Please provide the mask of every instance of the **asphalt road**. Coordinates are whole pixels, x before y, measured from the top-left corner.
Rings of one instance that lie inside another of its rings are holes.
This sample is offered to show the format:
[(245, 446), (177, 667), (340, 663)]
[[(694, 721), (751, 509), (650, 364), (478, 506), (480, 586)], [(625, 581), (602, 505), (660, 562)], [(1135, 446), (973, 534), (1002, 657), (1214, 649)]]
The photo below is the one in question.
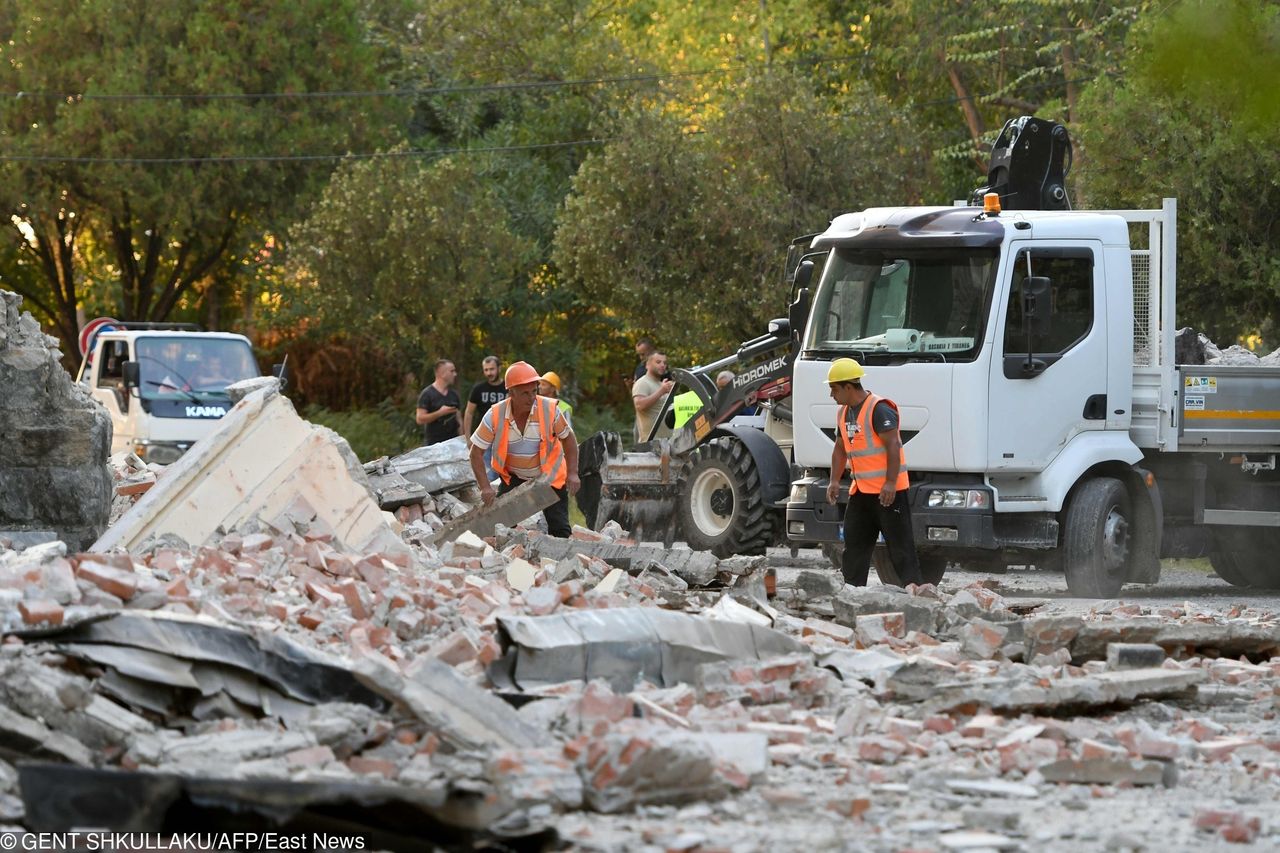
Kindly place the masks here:
[[(1280, 589), (1265, 590), (1235, 587), (1213, 574), (1207, 560), (1183, 560), (1162, 559), (1161, 581), (1153, 585), (1128, 584), (1116, 599), (1106, 600), (1077, 598), (1068, 593), (1063, 573), (1031, 568), (1010, 567), (1007, 573), (949, 570), (940, 585), (943, 590), (952, 592), (975, 581), (989, 579), (998, 582), (997, 592), (1008, 598), (1047, 599), (1051, 610), (1066, 613), (1108, 609), (1120, 603), (1135, 603), (1150, 607), (1191, 605), (1195, 610), (1226, 611), (1236, 606), (1280, 611)], [(802, 549), (794, 559), (786, 549), (770, 549), (770, 563), (785, 572), (789, 569), (824, 569), (829, 565), (817, 550)], [(872, 569), (869, 584), (880, 583)]]

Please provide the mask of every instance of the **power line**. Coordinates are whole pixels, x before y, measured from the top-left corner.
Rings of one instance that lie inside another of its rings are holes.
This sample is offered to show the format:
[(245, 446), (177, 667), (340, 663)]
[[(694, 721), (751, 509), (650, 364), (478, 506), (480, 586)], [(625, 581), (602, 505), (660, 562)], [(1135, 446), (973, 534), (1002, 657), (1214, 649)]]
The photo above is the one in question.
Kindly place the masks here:
[[(551, 89), (652, 82), (731, 73), (734, 69), (724, 67), (712, 69), (560, 80), (539, 80), (498, 83), (372, 90), (344, 90), (309, 92), (207, 93), (137, 93), (113, 94), (25, 91), (0, 93), (0, 98), (19, 100), (27, 98), (51, 99), (65, 101), (79, 101), (238, 100), (325, 99), (348, 98), (394, 98), (457, 94), (469, 94)], [(792, 60), (780, 65), (790, 65), (856, 61), (863, 57), (826, 55)]]
[(531, 144), (443, 149), (411, 149), (361, 153), (280, 155), (242, 155), (158, 158), (77, 157), (34, 155), (0, 155), (0, 161), (50, 163), (134, 165), (186, 165), (210, 163), (267, 162), (300, 162), (385, 159), (446, 156), (456, 154), (476, 154), (539, 150), (603, 144), (611, 140), (607, 138), (598, 138)]

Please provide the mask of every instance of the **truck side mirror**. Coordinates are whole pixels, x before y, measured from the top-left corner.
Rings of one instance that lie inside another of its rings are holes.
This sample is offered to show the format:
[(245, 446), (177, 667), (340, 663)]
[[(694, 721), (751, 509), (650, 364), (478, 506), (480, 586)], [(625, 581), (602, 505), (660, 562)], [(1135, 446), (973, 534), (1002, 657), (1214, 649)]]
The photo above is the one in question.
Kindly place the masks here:
[(1022, 376), (1030, 378), (1040, 375), (1047, 368), (1047, 363), (1034, 357), (1034, 347), (1033, 336), (1043, 337), (1049, 333), (1052, 316), (1051, 293), (1051, 278), (1042, 276), (1027, 276), (1021, 285), (1023, 318), (1026, 337), (1026, 360), (1022, 367)]
[(807, 288), (812, 278), (814, 268), (814, 264), (812, 260), (804, 260), (799, 265), (796, 271), (794, 281), (794, 286), (798, 291)]
[(808, 287), (813, 275), (814, 265), (813, 260), (804, 260), (799, 265), (796, 271), (794, 280), (795, 294), (795, 299), (789, 307), (788, 314), (789, 331), (797, 342), (807, 320), (810, 309), (810, 295)]
[(1050, 332), (1052, 315), (1051, 292), (1051, 278), (1043, 276), (1029, 276), (1024, 281), (1022, 286), (1023, 316), (1028, 336), (1029, 352), (1031, 335), (1044, 336)]
[(777, 318), (770, 321), (768, 325), (768, 333), (775, 338), (786, 339), (790, 337), (791, 331), (791, 321), (787, 318)]
[(125, 361), (122, 365), (122, 372), (124, 384), (127, 389), (137, 388), (141, 385), (140, 372), (140, 364), (136, 361)]

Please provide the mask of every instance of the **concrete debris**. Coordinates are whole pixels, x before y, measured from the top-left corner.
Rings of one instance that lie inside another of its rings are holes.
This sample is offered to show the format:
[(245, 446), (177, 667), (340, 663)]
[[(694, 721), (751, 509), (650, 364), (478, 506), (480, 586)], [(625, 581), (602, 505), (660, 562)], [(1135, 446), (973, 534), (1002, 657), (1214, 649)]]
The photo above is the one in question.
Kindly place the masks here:
[(0, 289), (0, 436), (4, 437), (0, 444), (0, 540), (27, 545), (52, 537), (68, 542), (77, 549), (87, 546), (107, 528), (112, 498), (112, 477), (107, 465), (113, 429), (108, 415), (63, 369), (57, 339), (44, 335), (32, 315), (21, 310), (22, 297)]
[(493, 535), (499, 525), (510, 527), (552, 505), (559, 499), (550, 483), (539, 480), (524, 483), (498, 498), (488, 507), (478, 506), (473, 508), (444, 525), (427, 540), (433, 544), (445, 542), (467, 533), (480, 537)]
[(244, 398), (219, 420), (216, 429), (186, 452), (89, 550), (102, 553), (116, 549), (135, 550), (164, 536), (175, 536), (192, 545), (208, 545), (219, 532), (228, 532), (255, 518), (279, 529), (282, 522), (327, 531), (336, 543), (359, 550), (373, 551), (404, 548), (371, 497), (363, 469), (345, 441), (330, 430), (309, 424), (298, 416), (289, 400), (278, 392), (278, 383), (272, 383)]
[(500, 616), (497, 620), (503, 655), (489, 670), (495, 683), (527, 691), (571, 681), (607, 680), (615, 690), (628, 690), (642, 681), (663, 687), (692, 682), (699, 667), (712, 661), (759, 660), (800, 651), (804, 646), (786, 635), (751, 622), (706, 619), (654, 608), (623, 608), (600, 611), (574, 611), (548, 616)]
[[(866, 850), (1137, 849), (1158, 836), (1169, 849), (1196, 849), (1208, 841), (1277, 845), (1280, 829), (1264, 819), (1280, 781), (1280, 746), (1275, 729), (1280, 617), (1257, 607), (1146, 606), (1106, 601), (1085, 612), (1050, 599), (1014, 598), (996, 581), (943, 580), (942, 586), (846, 588), (822, 558), (808, 553), (728, 558), (634, 541), (626, 529), (576, 530), (564, 541), (538, 532), (530, 504), (483, 512), (468, 485), (400, 496), (391, 525), (345, 460), (328, 487), (343, 500), (355, 495), (389, 534), (365, 538), (317, 507), (303, 476), (252, 511), (218, 509), (228, 520), (201, 531), (142, 533), (134, 518), (119, 550), (83, 552), (53, 540), (0, 549), (0, 817), (35, 829), (86, 826), (157, 830), (181, 812), (217, 823), (236, 810), (250, 827), (276, 802), (272, 827), (309, 827), (340, 814), (380, 849), (409, 849), (407, 838), (429, 832), (445, 848), (698, 850), (841, 849), (851, 842)], [(183, 463), (159, 470), (124, 455), (114, 461), (118, 482), (155, 476), (147, 492), (117, 496), (136, 510), (169, 488)], [(198, 483), (189, 482), (170, 499), (179, 515)], [(271, 385), (248, 394), (240, 406), (267, 405)]]

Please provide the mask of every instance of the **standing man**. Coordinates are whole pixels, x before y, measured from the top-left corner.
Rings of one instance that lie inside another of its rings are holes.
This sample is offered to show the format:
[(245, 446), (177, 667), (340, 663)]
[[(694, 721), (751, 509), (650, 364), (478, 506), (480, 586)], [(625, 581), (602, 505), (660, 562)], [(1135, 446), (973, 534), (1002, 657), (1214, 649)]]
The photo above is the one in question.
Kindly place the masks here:
[(459, 435), (459, 423), (457, 415), (460, 405), (460, 400), (456, 390), (452, 387), (457, 375), (456, 367), (452, 361), (440, 358), (434, 365), (435, 378), (433, 383), (423, 390), (419, 397), (415, 414), (416, 423), (424, 427), (424, 445), (431, 445), (446, 441)]
[(555, 371), (548, 371), (540, 377), (538, 391), (541, 396), (556, 399), (559, 408), (564, 414), (572, 427), (572, 415), (573, 407), (568, 403), (560, 398), (560, 393), (562, 386), (562, 381)]
[[(577, 442), (569, 423), (554, 399), (537, 395), (540, 374), (527, 362), (519, 361), (509, 366), (504, 377), (508, 397), (490, 408), (471, 437), (470, 463), (485, 505), (490, 505), (497, 495), (504, 494), (526, 481), (545, 477), (555, 490), (559, 500), (544, 510), (550, 534), (563, 539), (570, 536), (569, 497), (579, 490)], [(486, 449), (493, 447), (492, 467), (504, 481), (496, 493), (485, 475), (483, 456)]]
[(922, 582), (914, 540), (908, 500), (909, 485), (904, 452), (899, 433), (898, 409), (894, 402), (866, 391), (861, 384), (865, 369), (852, 358), (840, 358), (833, 362), (828, 373), (830, 395), (840, 406), (838, 418), (839, 439), (833, 449), (827, 499), (832, 505), (837, 502), (841, 480), (846, 467), (852, 472), (853, 480), (844, 519), (844, 550), (841, 569), (846, 583), (856, 586), (866, 586), (872, 553), (879, 535), (884, 537), (891, 561), (903, 585)]
[(636, 411), (636, 442), (647, 441), (664, 401), (674, 386), (674, 381), (670, 379), (666, 354), (655, 352), (649, 356), (646, 365), (646, 373), (635, 381), (632, 387), (633, 404)]
[[(476, 383), (471, 390), (463, 419), (463, 436), (469, 439), (473, 431), (473, 426), (481, 420), (492, 405), (506, 398), (507, 392), (504, 383), (499, 377), (500, 369), (499, 358), (490, 354), (483, 359), (482, 364), (484, 379)], [(495, 473), (491, 465), (492, 449), (490, 448), (484, 455), (485, 470), (490, 480), (494, 479)]]
[(633, 381), (638, 379), (645, 375), (647, 367), (648, 358), (655, 352), (655, 346), (652, 340), (646, 337), (642, 337), (636, 342), (635, 351), (639, 362), (634, 370)]

